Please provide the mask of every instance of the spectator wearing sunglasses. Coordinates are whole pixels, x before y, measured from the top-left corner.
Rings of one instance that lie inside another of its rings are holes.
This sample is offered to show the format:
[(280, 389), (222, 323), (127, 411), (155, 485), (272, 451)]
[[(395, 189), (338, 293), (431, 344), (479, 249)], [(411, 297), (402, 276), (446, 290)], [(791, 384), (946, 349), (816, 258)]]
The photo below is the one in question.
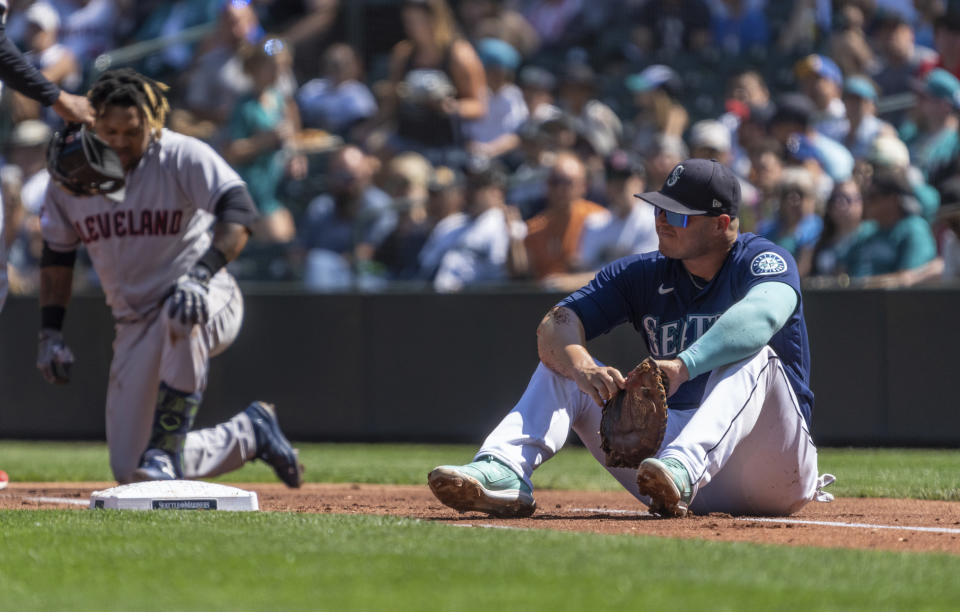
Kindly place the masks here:
[(551, 276), (548, 285), (552, 288), (567, 291), (572, 291), (588, 283), (602, 266), (627, 255), (656, 251), (658, 244), (653, 206), (633, 196), (645, 190), (646, 185), (643, 167), (636, 158), (624, 150), (617, 149), (604, 161), (606, 210), (602, 213), (589, 215), (585, 221), (575, 264), (579, 272), (571, 274)]
[(547, 178), (546, 209), (527, 221), (528, 234), (525, 240), (529, 269), (525, 271), (536, 280), (543, 281), (549, 277), (575, 271), (577, 251), (586, 219), (590, 215), (606, 212), (603, 207), (584, 199), (587, 187), (585, 167), (578, 157), (566, 151), (557, 155), (553, 166)]
[(812, 276), (836, 276), (847, 273), (847, 256), (850, 250), (857, 241), (863, 239), (874, 227), (873, 222), (863, 222), (863, 200), (857, 183), (852, 179), (836, 185), (827, 203), (823, 224), (823, 230), (814, 250)]

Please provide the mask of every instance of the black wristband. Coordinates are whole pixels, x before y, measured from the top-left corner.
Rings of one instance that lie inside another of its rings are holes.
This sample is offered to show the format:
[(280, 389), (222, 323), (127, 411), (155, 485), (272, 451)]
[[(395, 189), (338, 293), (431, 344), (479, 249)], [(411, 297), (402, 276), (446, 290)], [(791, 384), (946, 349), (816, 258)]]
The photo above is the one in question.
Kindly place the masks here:
[(198, 260), (197, 265), (203, 266), (209, 270), (211, 277), (228, 264), (228, 260), (224, 253), (215, 247), (211, 246), (209, 250)]
[(41, 318), (41, 329), (47, 329), (62, 330), (66, 309), (64, 306), (52, 305), (42, 306), (40, 310)]

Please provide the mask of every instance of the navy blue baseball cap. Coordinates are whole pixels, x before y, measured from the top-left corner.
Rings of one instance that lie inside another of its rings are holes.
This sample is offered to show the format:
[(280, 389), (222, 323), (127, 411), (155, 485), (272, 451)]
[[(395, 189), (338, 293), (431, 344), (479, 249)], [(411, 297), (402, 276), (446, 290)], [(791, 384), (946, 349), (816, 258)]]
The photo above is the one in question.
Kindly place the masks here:
[(675, 213), (693, 216), (703, 215), (718, 216), (724, 213), (736, 218), (741, 199), (741, 188), (738, 180), (731, 170), (716, 160), (698, 159), (687, 159), (674, 167), (660, 191), (642, 193), (635, 196), (665, 210)]

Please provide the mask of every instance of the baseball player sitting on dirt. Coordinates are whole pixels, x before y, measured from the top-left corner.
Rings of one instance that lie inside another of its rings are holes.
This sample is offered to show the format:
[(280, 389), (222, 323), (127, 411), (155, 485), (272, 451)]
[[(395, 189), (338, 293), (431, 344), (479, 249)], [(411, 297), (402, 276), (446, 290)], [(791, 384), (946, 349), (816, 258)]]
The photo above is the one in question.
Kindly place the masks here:
[(641, 334), (656, 366), (641, 365), (664, 379), (659, 393), (646, 390), (636, 396), (650, 404), (658, 404), (667, 421), (636, 433), (654, 439), (648, 459), (636, 458), (636, 467), (607, 467), (608, 471), (652, 512), (667, 517), (714, 512), (789, 516), (814, 499), (830, 499), (821, 489), (833, 476), (817, 477), (817, 452), (809, 433), (814, 397), (809, 387), (810, 359), (796, 263), (785, 250), (753, 234), (738, 234), (739, 181), (716, 160), (690, 159), (676, 165), (660, 191), (638, 195), (655, 206), (660, 251), (624, 257), (603, 268), (592, 282), (567, 297), (547, 313), (537, 329), (540, 364), (516, 406), (489, 435), (470, 465), (435, 467), (427, 479), (438, 500), (460, 512), (474, 510), (502, 517), (529, 516), (535, 509), (531, 480), (533, 471), (563, 446), (571, 426), (598, 461), (615, 465), (631, 464), (610, 460), (610, 441), (601, 435), (624, 426), (603, 424), (615, 397), (631, 390), (640, 367), (626, 378), (618, 370), (595, 361), (585, 347), (585, 342), (627, 321)]
[[(163, 85), (126, 68), (101, 74), (88, 93), (96, 115), (93, 134), (82, 131), (52, 144), (48, 162), (54, 183), (48, 189), (42, 218), (43, 246), (40, 293), (41, 319), (37, 365), (48, 382), (67, 382), (73, 357), (61, 333), (70, 292), (76, 248), (84, 243), (117, 323), (106, 403), (106, 431), (112, 471), (118, 482), (211, 477), (237, 468), (254, 457), (266, 461), (289, 487), (298, 487), (303, 475), (295, 451), (280, 430), (272, 405), (256, 401), (228, 421), (209, 429), (191, 431), (206, 383), (210, 358), (224, 351), (236, 338), (242, 321), (244, 300), (224, 266), (243, 250), (256, 217), (254, 205), (241, 178), (207, 144), (163, 128), (168, 107)], [(95, 172), (122, 177), (123, 191), (113, 179), (98, 189)], [(77, 162), (82, 139), (87, 165)]]

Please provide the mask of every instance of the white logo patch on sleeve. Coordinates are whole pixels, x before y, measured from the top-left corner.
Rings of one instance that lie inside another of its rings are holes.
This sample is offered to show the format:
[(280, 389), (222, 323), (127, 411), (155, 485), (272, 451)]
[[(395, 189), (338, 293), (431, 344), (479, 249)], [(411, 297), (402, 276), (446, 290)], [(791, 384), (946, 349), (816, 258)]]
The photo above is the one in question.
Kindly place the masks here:
[(755, 276), (759, 276), (781, 274), (787, 270), (787, 264), (784, 258), (775, 252), (767, 251), (756, 256), (751, 263), (751, 271)]

